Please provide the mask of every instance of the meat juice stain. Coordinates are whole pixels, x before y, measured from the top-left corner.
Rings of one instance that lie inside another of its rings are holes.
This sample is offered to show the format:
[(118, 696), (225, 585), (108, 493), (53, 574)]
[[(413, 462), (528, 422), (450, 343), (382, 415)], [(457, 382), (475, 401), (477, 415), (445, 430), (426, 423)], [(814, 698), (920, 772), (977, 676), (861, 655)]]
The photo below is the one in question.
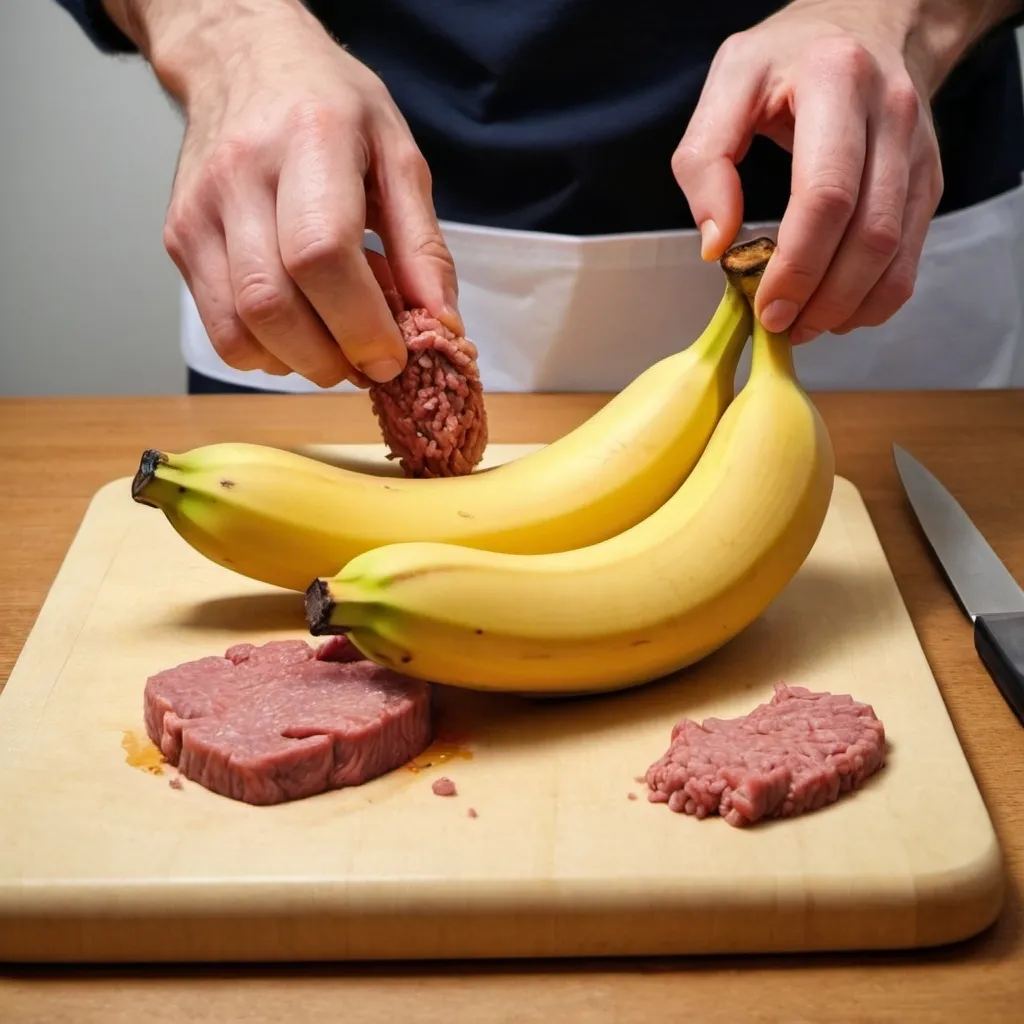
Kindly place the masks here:
[(150, 774), (159, 776), (163, 774), (163, 765), (167, 763), (160, 751), (148, 738), (140, 739), (132, 730), (124, 730), (121, 745), (126, 753), (126, 764)]
[(410, 772), (417, 773), (428, 768), (435, 767), (457, 759), (462, 760), (470, 760), (474, 757), (472, 751), (464, 744), (454, 741), (438, 740), (433, 743), (421, 754), (408, 763), (407, 767)]

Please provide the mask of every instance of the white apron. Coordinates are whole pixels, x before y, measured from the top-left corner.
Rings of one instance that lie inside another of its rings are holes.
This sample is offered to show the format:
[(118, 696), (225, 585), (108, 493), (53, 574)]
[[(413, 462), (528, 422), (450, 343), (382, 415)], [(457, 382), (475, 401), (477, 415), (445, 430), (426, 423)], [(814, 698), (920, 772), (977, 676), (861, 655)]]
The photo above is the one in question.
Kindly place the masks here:
[[(701, 261), (699, 238), (694, 230), (582, 237), (494, 229), (443, 222), (441, 226), (456, 263), (463, 321), (480, 354), (479, 363), (485, 389), (494, 392), (617, 391), (658, 358), (688, 345), (701, 333), (720, 299), (724, 282), (719, 266)], [(914, 295), (886, 324), (841, 336), (824, 335), (795, 349), (800, 379), (809, 390), (990, 388), (1024, 386), (1024, 190), (1022, 186), (988, 201), (933, 219), (924, 249)], [(221, 361), (210, 344), (187, 289), (182, 290), (182, 348), (186, 363), (196, 371), (227, 382), (268, 389), (312, 392), (321, 390), (297, 375), (281, 378), (233, 370)], [(743, 235), (775, 234), (776, 224), (750, 224)], [(738, 381), (744, 380), (749, 369), (749, 346), (741, 362)], [(368, 247), (381, 249), (376, 238), (368, 235)], [(345, 382), (332, 391), (355, 390)]]

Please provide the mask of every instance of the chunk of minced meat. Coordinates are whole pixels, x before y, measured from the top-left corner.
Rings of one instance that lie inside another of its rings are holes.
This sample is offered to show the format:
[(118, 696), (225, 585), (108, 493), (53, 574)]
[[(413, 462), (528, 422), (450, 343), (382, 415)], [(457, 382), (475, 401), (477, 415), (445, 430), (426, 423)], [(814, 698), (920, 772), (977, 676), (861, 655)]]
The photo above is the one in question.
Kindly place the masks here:
[(469, 474), (480, 462), (487, 444), (488, 428), (475, 344), (453, 332), (421, 308), (399, 311), (395, 317), (409, 352), (406, 367), (395, 379), (373, 384), (367, 389), (389, 453), (387, 458), (398, 461), (406, 477), (449, 477)]
[(771, 701), (735, 719), (682, 720), (672, 729), (668, 751), (646, 771), (649, 801), (667, 803), (671, 810), (702, 818), (716, 813), (737, 828), (763, 819), (792, 817), (823, 807), (859, 786), (885, 763), (885, 730), (871, 707), (846, 696), (778, 684)]
[(307, 797), (334, 788), (356, 786), (396, 768), (422, 753), (432, 739), (431, 686), (353, 656), (354, 647), (333, 637), (315, 650), (302, 640), (272, 641), (261, 646), (245, 643), (228, 648), (223, 657), (209, 656), (158, 672), (147, 680), (144, 693), (146, 733), (180, 774), (221, 795), (254, 804), (270, 804)]
[(446, 797), (457, 796), (457, 789), (455, 784), (449, 777), (441, 777), (433, 782), (432, 786), (432, 790), (435, 795)]

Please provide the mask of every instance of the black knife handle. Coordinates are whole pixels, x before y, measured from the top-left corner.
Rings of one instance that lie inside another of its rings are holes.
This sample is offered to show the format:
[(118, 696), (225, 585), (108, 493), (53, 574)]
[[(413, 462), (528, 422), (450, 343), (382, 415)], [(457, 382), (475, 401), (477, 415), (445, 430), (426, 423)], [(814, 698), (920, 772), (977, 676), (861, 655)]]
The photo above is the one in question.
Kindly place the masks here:
[(1008, 704), (1020, 722), (1024, 726), (1024, 613), (999, 613), (976, 617), (974, 625), (975, 648)]

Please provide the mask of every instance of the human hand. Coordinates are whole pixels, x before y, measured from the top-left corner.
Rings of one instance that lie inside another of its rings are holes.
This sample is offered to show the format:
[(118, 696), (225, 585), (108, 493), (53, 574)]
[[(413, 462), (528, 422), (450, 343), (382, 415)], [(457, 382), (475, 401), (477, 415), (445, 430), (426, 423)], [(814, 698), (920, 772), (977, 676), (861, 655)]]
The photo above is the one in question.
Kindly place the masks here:
[[(944, 179), (928, 100), (959, 54), (954, 47), (929, 45), (950, 35), (928, 30), (951, 27), (945, 22), (921, 23), (930, 5), (897, 0), (796, 0), (761, 23), (726, 40), (714, 58), (697, 109), (672, 159), (673, 170), (701, 230), (703, 258), (716, 261), (741, 230), (743, 212), (741, 185), (736, 169), (756, 133), (765, 135), (792, 153), (792, 194), (779, 227), (776, 250), (758, 288), (755, 312), (770, 331), (790, 330), (793, 343), (806, 342), (827, 330), (837, 334), (885, 322), (912, 294), (927, 229), (941, 197)], [(969, 42), (967, 28), (957, 23), (964, 46)], [(969, 7), (953, 2), (944, 8)]]
[(397, 290), (412, 304), (425, 307), (459, 334), (464, 333), (457, 309), (457, 285), (452, 258), (443, 241), (432, 205), (430, 173), (401, 115), (378, 77), (338, 46), (296, 0), (107, 0), (114, 17), (119, 3), (130, 12), (124, 26), (146, 25), (138, 34), (162, 83), (181, 102), (188, 119), (163, 235), (165, 246), (187, 283), (215, 349), (230, 366), (281, 375), (293, 371), (326, 388), (347, 378), (360, 386), (393, 378), (405, 365), (407, 351), (379, 282), (381, 261), (368, 262), (363, 250), (364, 226), (382, 237)]

